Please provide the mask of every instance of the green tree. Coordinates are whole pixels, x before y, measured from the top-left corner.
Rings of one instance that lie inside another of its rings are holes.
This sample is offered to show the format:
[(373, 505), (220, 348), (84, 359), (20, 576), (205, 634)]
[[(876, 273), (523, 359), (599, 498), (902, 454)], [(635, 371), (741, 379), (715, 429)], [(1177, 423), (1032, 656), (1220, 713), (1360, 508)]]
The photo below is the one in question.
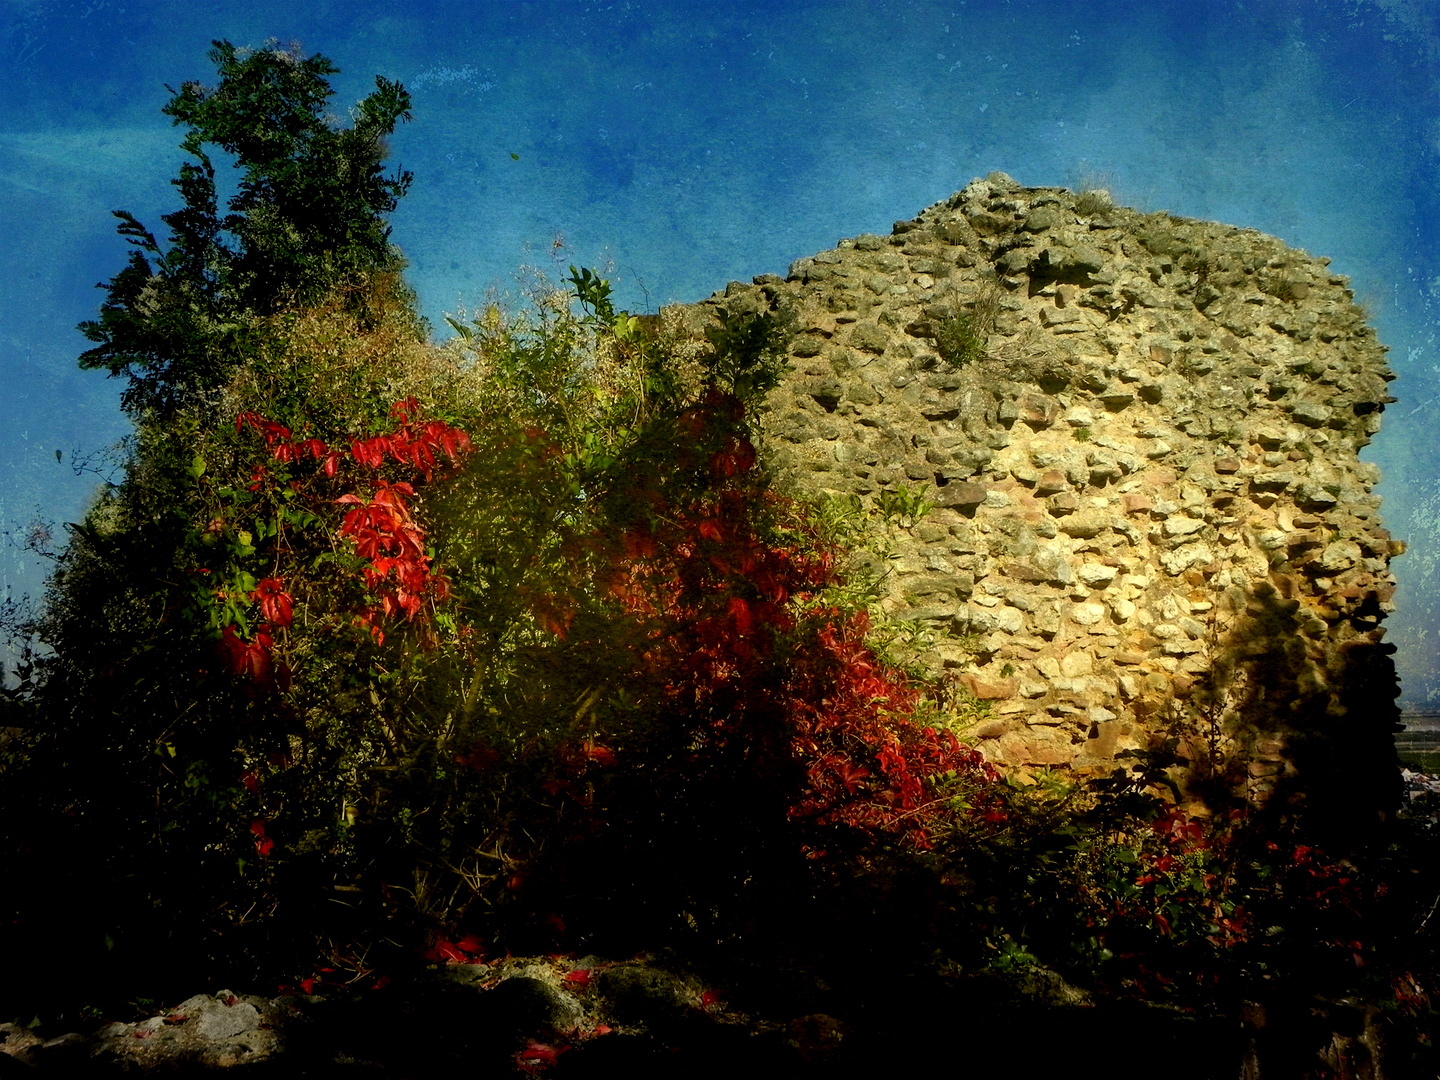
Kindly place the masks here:
[[(80, 366), (130, 378), (122, 403), (132, 415), (166, 417), (221, 385), (240, 357), (255, 349), (255, 320), (288, 306), (312, 303), (339, 285), (362, 295), (359, 284), (373, 270), (398, 270), (402, 263), (385, 220), (412, 181), (410, 172), (382, 173), (385, 141), (398, 122), (410, 119), (408, 94), (399, 83), (376, 77), (376, 90), (357, 105), (352, 126), (335, 125), (325, 110), (333, 92), (326, 78), (339, 70), (327, 59), (269, 45), (253, 52), (218, 40), (209, 54), (221, 78), (214, 88), (186, 81), (162, 111), (189, 130), (180, 145), (191, 158), (174, 181), (184, 207), (161, 218), (171, 231), (165, 245), (129, 212), (116, 210), (120, 232), (134, 247), (126, 266), (108, 282), (99, 318), (79, 327), (96, 346), (81, 355)], [(218, 206), (215, 168), (208, 147), (232, 156), (242, 177), (223, 217)]]

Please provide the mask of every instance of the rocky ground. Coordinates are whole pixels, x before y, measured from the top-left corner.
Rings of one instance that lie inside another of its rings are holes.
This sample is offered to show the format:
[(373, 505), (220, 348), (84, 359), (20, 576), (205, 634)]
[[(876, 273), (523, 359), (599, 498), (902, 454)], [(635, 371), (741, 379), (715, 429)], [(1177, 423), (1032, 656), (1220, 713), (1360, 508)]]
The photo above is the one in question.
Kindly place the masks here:
[(1123, 1054), (1166, 1063), (1166, 1076), (1230, 1074), (1247, 1049), (1233, 1022), (1129, 1005), (1099, 1005), (1042, 968), (1020, 975), (878, 980), (867, 988), (841, 987), (779, 970), (754, 972), (742, 985), (719, 986), (665, 958), (507, 958), (495, 962), (440, 964), (413, 982), (261, 997), (224, 990), (192, 997), (143, 1019), (100, 1023), (94, 1030), (59, 1032), (0, 1024), (0, 1076), (188, 1075), (237, 1070), (243, 1076), (381, 1077), (435, 1076), (451, 1071), (562, 1076), (732, 1076), (763, 1069), (769, 1075), (803, 1076), (877, 1069), (918, 1071), (943, 1062), (987, 1068), (1026, 1062), (1032, 1067), (1074, 1062), (1076, 1053), (1102, 1059)]

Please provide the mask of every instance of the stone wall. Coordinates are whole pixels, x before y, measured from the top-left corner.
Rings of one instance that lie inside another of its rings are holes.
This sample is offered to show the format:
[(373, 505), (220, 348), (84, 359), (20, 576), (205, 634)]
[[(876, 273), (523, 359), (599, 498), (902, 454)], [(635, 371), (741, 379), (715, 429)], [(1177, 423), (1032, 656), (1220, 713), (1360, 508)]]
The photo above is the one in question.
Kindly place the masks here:
[[(698, 331), (717, 309), (794, 311), (793, 371), (769, 397), (764, 442), (771, 465), (805, 491), (875, 498), (884, 488), (924, 488), (936, 507), (903, 536), (886, 580), (893, 614), (925, 622), (937, 639), (932, 663), (991, 704), (988, 718), (968, 733), (989, 759), (1026, 777), (1039, 767), (1108, 773), (1123, 750), (1157, 747), (1171, 737), (1198, 779), (1219, 778), (1260, 805), (1308, 804), (1341, 817), (1367, 817), (1394, 803), (1395, 678), (1380, 624), (1395, 589), (1387, 561), (1403, 549), (1380, 524), (1377, 469), (1356, 457), (1378, 428), (1392, 374), (1364, 312), (1328, 263), (1252, 230), (1114, 207), (1103, 193), (1025, 187), (998, 172), (895, 226), (890, 236), (861, 235), (794, 264), (785, 278), (767, 274), (671, 315)], [(935, 334), (965, 315), (988, 324), (983, 356), (957, 366), (940, 359)]]

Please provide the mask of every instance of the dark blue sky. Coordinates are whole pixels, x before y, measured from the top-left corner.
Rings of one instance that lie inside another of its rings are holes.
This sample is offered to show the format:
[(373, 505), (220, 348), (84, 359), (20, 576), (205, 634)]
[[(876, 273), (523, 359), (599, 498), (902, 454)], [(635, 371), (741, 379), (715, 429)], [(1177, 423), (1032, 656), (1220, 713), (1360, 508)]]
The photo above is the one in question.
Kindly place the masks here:
[[(440, 328), (443, 313), (482, 303), (488, 290), (515, 293), (522, 263), (552, 269), (552, 242), (563, 236), (561, 261), (612, 267), (622, 301), (636, 308), (695, 299), (866, 230), (878, 232), (994, 169), (1033, 185), (1104, 181), (1123, 203), (1257, 228), (1333, 261), (1371, 307), (1400, 379), (1381, 436), (1366, 456), (1383, 467), (1386, 524), (1412, 547), (1394, 566), (1403, 586), (1390, 625), (1408, 701), (1440, 698), (1440, 251), (1437, 160), (1440, 156), (1440, 41), (1434, 0), (1198, 0), (1172, 3), (967, 0), (872, 2), (417, 2), (229, 0), (0, 0), (0, 222), (6, 239), (0, 264), (0, 523), (77, 520), (97, 476), (73, 466), (125, 433), (117, 383), (74, 366), (86, 343), (73, 327), (96, 312), (95, 282), (111, 277), (126, 257), (109, 210), (127, 208), (154, 226), (174, 202), (168, 183), (180, 162), (176, 134), (159, 110), (180, 81), (212, 77), (205, 55), (212, 37), (244, 44), (293, 39), (339, 64), (337, 112), (364, 96), (378, 73), (412, 89), (415, 119), (393, 139), (393, 160), (417, 179), (393, 221), (426, 315)], [(44, 567), (13, 544), (0, 550), (0, 576), (11, 591), (36, 591)]]

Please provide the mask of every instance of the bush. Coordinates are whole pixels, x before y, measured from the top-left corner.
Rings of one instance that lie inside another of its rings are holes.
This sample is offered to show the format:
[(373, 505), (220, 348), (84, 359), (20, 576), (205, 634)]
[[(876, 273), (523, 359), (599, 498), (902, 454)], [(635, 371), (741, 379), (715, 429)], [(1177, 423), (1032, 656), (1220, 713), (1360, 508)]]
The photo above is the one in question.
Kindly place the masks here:
[(932, 333), (942, 362), (953, 369), (965, 366), (984, 356), (988, 335), (993, 329), (999, 305), (999, 286), (993, 281), (983, 281), (973, 298), (966, 304), (961, 303), (958, 294), (952, 293), (947, 307), (936, 317), (932, 318)]
[[(17, 698), (27, 718), (7, 792), (26, 792), (26, 815), (7, 805), (7, 910), (30, 942), (71, 941), (78, 956), (105, 950), (126, 979), (243, 971), (275, 978), (375, 967), (380, 939), (418, 947), (469, 933), (516, 943), (781, 941), (823, 878), (844, 894), (842, 866), (891, 862), (890, 850), (923, 853), (993, 785), (984, 763), (941, 728), (909, 722), (923, 689), (881, 664), (865, 645), (866, 616), (836, 572), (842, 553), (808, 509), (773, 493), (750, 440), (755, 407), (780, 373), (788, 324), (783, 312), (721, 322), (698, 357), (625, 313), (572, 315), (565, 294), (546, 293), (528, 316), (481, 315), (447, 351), (425, 346), (407, 294), (393, 273), (376, 271), (357, 305), (353, 282), (316, 304), (252, 319), (253, 348), (213, 399), (177, 405), (166, 424), (143, 422), (124, 480), (76, 527), (33, 631), (50, 651), (28, 670)], [(181, 956), (192, 970), (163, 970)]]

